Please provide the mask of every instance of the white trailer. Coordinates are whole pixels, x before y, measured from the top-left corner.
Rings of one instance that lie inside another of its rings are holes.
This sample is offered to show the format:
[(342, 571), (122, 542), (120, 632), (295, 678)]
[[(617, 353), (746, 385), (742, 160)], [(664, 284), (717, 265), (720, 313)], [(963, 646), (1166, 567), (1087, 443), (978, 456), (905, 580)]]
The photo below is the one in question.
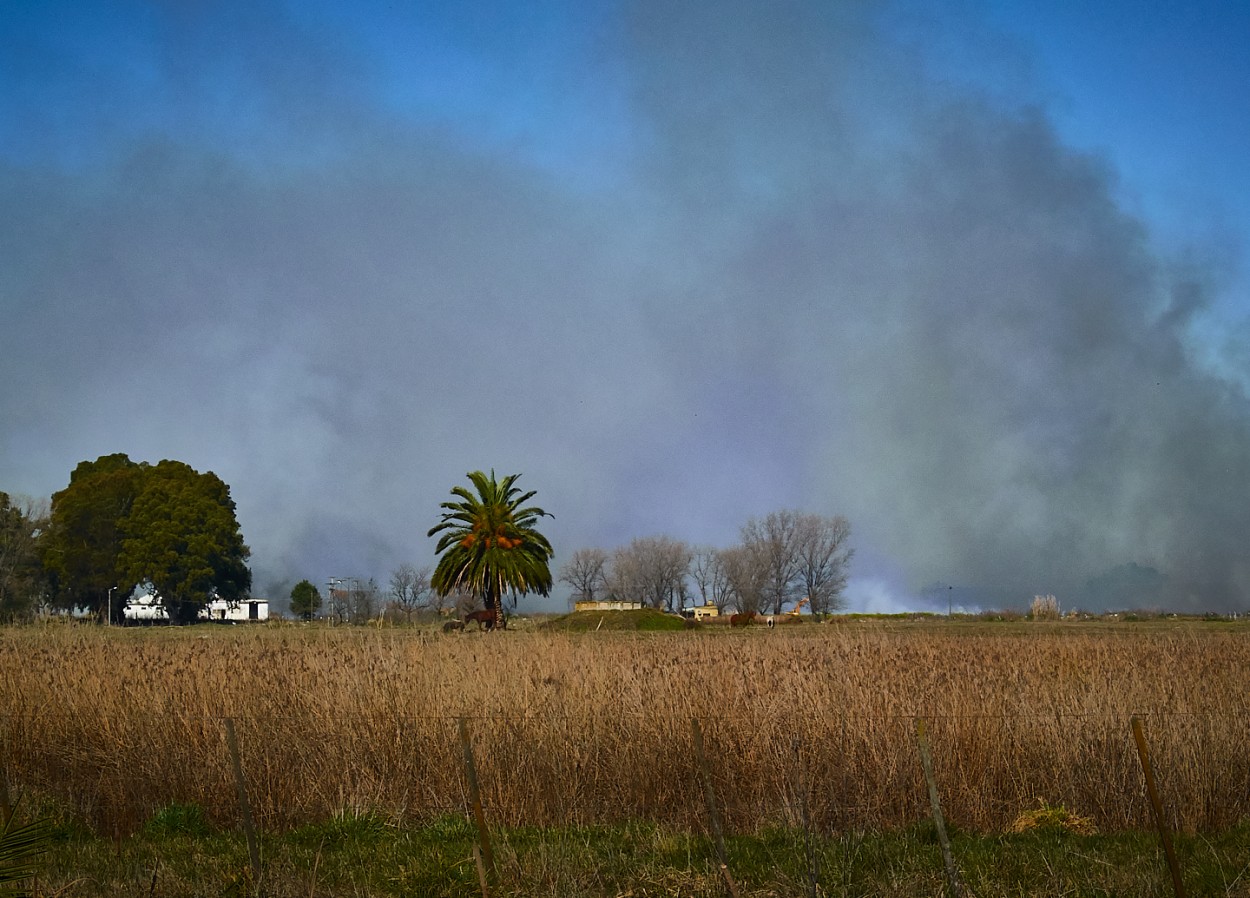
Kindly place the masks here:
[(200, 619), (222, 622), (235, 622), (264, 621), (269, 619), (269, 604), (267, 600), (259, 599), (249, 599), (233, 601), (218, 598), (210, 601), (200, 614)]

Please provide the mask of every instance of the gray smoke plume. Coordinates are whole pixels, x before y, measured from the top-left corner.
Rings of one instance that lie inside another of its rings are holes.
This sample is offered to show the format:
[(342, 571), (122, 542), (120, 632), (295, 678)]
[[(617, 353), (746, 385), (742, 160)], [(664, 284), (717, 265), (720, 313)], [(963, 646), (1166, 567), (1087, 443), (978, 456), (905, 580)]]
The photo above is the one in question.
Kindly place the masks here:
[[(446, 120), (394, 106), (363, 38), (235, 8), (233, 30), (206, 45), (194, 14), (169, 12), (158, 36), (162, 106), (122, 108), (133, 120), (87, 160), (65, 161), (66, 135), (53, 127), (0, 169), (0, 295), (5, 321), (0, 488), (43, 495), (64, 486), (76, 462), (119, 450), (149, 462), (172, 456), (230, 483), (261, 585), (341, 575), (385, 580), (399, 562), (428, 563), (439, 501), (474, 468), (525, 472), (519, 485), (537, 490), (559, 555), (658, 533), (727, 546), (745, 519), (785, 506), (850, 517), (864, 559), (901, 572), (912, 589), (933, 581), (983, 586), (1004, 602), (1026, 603), (1033, 590), (1057, 593), (1066, 604), (1162, 604), (1176, 609), (1244, 606), (1250, 575), (1240, 543), (1250, 521), (1250, 415), (1244, 390), (1196, 357), (1191, 331), (1219, 289), (1218, 271), (1173, 260), (1117, 201), (1116, 174), (1101, 160), (1063, 146), (1043, 108), (929, 77), (913, 52), (884, 38), (874, 5), (665, 2), (628, 4), (571, 50), (540, 29), (509, 65), (559, 58), (531, 97), (517, 87), (515, 121)], [(223, 100), (222, 71), (241, 85)]]

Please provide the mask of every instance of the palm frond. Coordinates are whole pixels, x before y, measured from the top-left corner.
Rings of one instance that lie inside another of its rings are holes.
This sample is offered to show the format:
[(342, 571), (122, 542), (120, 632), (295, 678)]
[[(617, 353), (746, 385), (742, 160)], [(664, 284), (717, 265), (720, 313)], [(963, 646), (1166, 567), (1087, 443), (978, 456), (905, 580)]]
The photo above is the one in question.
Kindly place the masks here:
[(41, 818), (18, 826), (15, 817), (11, 817), (0, 830), (0, 885), (11, 885), (34, 877), (39, 872), (35, 861), (50, 848), (53, 835), (53, 825), (51, 819)]

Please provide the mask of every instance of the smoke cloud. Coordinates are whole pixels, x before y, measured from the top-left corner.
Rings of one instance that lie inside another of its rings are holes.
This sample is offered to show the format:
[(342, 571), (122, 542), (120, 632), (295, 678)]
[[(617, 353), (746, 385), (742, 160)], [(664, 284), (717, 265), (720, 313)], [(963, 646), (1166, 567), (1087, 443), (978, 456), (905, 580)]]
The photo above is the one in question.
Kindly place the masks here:
[[(1042, 106), (934, 78), (911, 49), (889, 38), (883, 9), (869, 5), (644, 2), (528, 23), (523, 50), (505, 51), (507, 34), (445, 18), (446, 42), (426, 23), (303, 21), (240, 4), (210, 22), (207, 10), (152, 9), (137, 37), (141, 74), (113, 61), (93, 75), (112, 88), (63, 114), (65, 84), (33, 81), (14, 100), (33, 127), (0, 156), (0, 292), (7, 347), (0, 359), (0, 489), (44, 495), (63, 487), (77, 461), (121, 450), (142, 461), (176, 457), (231, 484), (261, 590), (333, 576), (386, 577), (399, 562), (430, 563), (439, 504), (472, 468), (517, 472), (554, 518), (547, 531), (560, 557), (654, 533), (727, 546), (748, 517), (788, 506), (851, 518), (865, 594), (894, 607), (883, 576), (915, 594), (932, 581), (976, 586), (1019, 606), (1040, 591), (1072, 604), (1155, 603), (1176, 609), (1244, 607), (1250, 576), (1241, 536), (1250, 528), (1250, 409), (1238, 379), (1217, 372), (1193, 335), (1220, 291), (1220, 270), (1166, 254), (1118, 200), (1117, 176), (1105, 161), (1063, 145)], [(108, 99), (108, 127), (81, 110)]]

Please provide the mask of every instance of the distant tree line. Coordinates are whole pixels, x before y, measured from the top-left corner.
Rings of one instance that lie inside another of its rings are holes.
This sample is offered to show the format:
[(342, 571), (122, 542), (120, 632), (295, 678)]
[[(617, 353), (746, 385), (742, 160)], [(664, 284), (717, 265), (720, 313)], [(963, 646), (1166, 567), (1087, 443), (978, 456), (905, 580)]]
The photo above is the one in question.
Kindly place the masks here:
[(244, 599), (251, 589), (250, 551), (243, 541), (228, 486), (212, 472), (200, 473), (181, 461), (164, 460), (155, 465), (130, 460), (124, 453), (81, 462), (71, 474), (68, 487), (54, 494), (47, 509), (33, 501), (17, 502), (0, 492), (0, 613), (7, 621), (29, 617), (38, 606), (86, 609), (102, 620), (121, 621), (124, 602), (137, 588), (146, 588), (159, 598), (173, 622), (191, 621), (212, 598)]
[(462, 616), (469, 611), (483, 607), (481, 597), (466, 589), (454, 590), (444, 595), (432, 587), (432, 567), (403, 563), (391, 573), (388, 586), (384, 589), (372, 578), (334, 578), (327, 582), (324, 596), (319, 588), (309, 580), (302, 580), (291, 589), (288, 608), (294, 616), (306, 620), (320, 618), (334, 623), (358, 625), (380, 620), (396, 624), (411, 624), (430, 617)]
[(560, 569), (558, 579), (572, 588), (573, 601), (615, 600), (633, 602), (668, 611), (678, 611), (693, 601), (725, 611), (777, 614), (806, 597), (812, 612), (819, 615), (840, 610), (853, 551), (848, 545), (851, 529), (847, 519), (783, 510), (749, 520), (740, 530), (738, 543), (726, 548), (694, 547), (669, 536), (640, 537), (610, 553), (602, 548), (581, 548)]
[[(245, 599), (251, 588), (250, 552), (242, 538), (228, 486), (213, 473), (199, 473), (183, 462), (164, 460), (154, 466), (117, 453), (79, 464), (48, 506), (0, 493), (0, 620), (22, 619), (39, 606), (86, 609), (100, 620), (122, 621), (124, 601), (139, 587), (156, 594), (172, 621), (191, 622), (212, 598)], [(571, 587), (574, 600), (615, 599), (675, 612), (695, 602), (748, 613), (780, 613), (805, 598), (814, 614), (839, 610), (852, 554), (848, 520), (782, 509), (742, 525), (737, 543), (725, 548), (695, 547), (667, 535), (640, 537), (610, 552), (600, 548), (579, 548), (559, 571), (558, 579)], [(454, 501), (443, 503), (443, 522), (429, 533), (440, 536), (438, 569), (404, 564), (393, 571), (385, 591), (372, 578), (328, 581), (325, 595), (308, 579), (291, 589), (289, 611), (306, 620), (318, 615), (348, 625), (380, 619), (410, 623), (420, 614), (461, 616), (480, 607), (502, 612), (502, 602), (528, 590), (546, 594), (552, 581), (546, 567), (551, 547), (532, 524), (547, 513), (525, 503), (534, 495), (515, 488), (516, 474), (497, 481), (494, 474), (470, 473), (473, 489), (453, 488)]]

